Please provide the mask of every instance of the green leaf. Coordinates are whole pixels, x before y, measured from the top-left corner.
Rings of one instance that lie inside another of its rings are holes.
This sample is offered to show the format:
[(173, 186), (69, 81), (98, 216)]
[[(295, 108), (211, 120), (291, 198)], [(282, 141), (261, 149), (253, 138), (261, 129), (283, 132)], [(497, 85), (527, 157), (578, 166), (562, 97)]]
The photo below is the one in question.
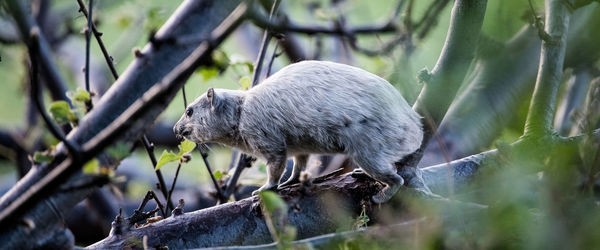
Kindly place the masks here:
[(267, 211), (271, 213), (276, 212), (274, 211), (279, 210), (283, 212), (287, 212), (287, 205), (275, 192), (267, 190), (268, 191), (263, 191), (259, 193), (260, 202)]
[(84, 104), (90, 101), (91, 96), (89, 92), (80, 88), (79, 88), (75, 91), (68, 91), (67, 93), (67, 97), (68, 97), (74, 102), (78, 102)]
[(74, 115), (71, 110), (69, 104), (65, 101), (55, 101), (50, 104), (49, 111), (56, 122), (60, 124), (64, 124), (69, 122), (72, 115), (73, 117)]
[(199, 68), (196, 72), (202, 76), (202, 80), (205, 82), (208, 81), (213, 78), (217, 77), (219, 73), (219, 71), (217, 67), (201, 67), (203, 68)]
[(240, 84), (242, 89), (246, 90), (250, 88), (251, 84), (251, 78), (249, 76), (245, 76), (241, 78), (240, 77), (239, 84)]
[(167, 150), (164, 150), (159, 159), (155, 168), (155, 170), (159, 170), (164, 164), (171, 162), (177, 161), (179, 160), (181, 156), (176, 154), (172, 152), (168, 152)]
[(186, 153), (188, 153), (193, 150), (196, 146), (197, 145), (193, 142), (188, 140), (183, 140), (185, 141), (182, 141), (178, 147), (179, 147), (179, 151), (180, 150), (178, 155), (181, 156)]
[(223, 51), (221, 50), (217, 50), (213, 52), (213, 61), (215, 66), (219, 69), (224, 70), (228, 68), (230, 64), (230, 61), (227, 54)]
[(130, 155), (130, 151), (129, 148), (126, 143), (120, 142), (117, 143), (117, 144), (107, 148), (106, 153), (111, 157), (120, 161)]
[(86, 163), (83, 167), (83, 173), (88, 174), (100, 173), (100, 166), (99, 161), (95, 158)]
[(230, 176), (229, 174), (225, 174), (218, 170), (215, 172), (214, 172), (213, 176), (218, 180), (224, 177), (228, 177)]
[(37, 163), (48, 163), (52, 161), (53, 159), (53, 155), (46, 151), (42, 152), (38, 151), (36, 151), (33, 156), (33, 161)]

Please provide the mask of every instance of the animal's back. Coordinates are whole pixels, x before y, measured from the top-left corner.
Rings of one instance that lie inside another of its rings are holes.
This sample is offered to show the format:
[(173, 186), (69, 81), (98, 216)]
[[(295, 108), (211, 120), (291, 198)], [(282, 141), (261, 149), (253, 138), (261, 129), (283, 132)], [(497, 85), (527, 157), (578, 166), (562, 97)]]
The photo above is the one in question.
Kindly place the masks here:
[(274, 140), (284, 140), (290, 155), (297, 153), (342, 152), (351, 154), (364, 147), (387, 151), (392, 154), (414, 151), (420, 144), (422, 137), (420, 119), (394, 87), (385, 80), (373, 74), (358, 68), (342, 64), (318, 61), (305, 61), (285, 67), (253, 89), (247, 91), (241, 114), (244, 124), (240, 124), (240, 129), (244, 130), (250, 140), (254, 137), (269, 135)]

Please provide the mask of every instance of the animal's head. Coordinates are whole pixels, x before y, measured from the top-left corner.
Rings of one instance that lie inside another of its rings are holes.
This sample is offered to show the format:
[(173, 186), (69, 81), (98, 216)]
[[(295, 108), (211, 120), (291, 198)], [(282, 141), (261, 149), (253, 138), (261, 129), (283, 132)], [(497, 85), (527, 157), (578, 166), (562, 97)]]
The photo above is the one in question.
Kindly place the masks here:
[(220, 142), (228, 140), (236, 134), (239, 117), (239, 112), (242, 98), (239, 91), (209, 88), (207, 92), (199, 97), (192, 103), (187, 108), (185, 112), (173, 128), (174, 133), (179, 137), (183, 137), (196, 143), (211, 142)]

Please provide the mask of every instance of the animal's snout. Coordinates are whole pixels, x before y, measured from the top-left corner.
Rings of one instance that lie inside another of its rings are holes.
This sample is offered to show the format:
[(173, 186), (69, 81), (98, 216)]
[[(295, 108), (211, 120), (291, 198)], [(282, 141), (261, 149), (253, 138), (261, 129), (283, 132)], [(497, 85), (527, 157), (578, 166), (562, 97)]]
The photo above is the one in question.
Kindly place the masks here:
[(178, 122), (173, 128), (173, 131), (176, 136), (179, 137), (185, 137), (191, 134), (191, 130), (182, 125), (181, 126)]

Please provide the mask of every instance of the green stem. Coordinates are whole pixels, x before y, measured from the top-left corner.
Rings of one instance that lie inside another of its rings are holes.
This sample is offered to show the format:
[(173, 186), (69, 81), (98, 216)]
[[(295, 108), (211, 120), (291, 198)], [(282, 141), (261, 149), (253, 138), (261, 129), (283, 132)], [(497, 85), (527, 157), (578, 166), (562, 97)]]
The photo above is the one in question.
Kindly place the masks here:
[(567, 31), (570, 19), (570, 14), (566, 5), (565, 0), (546, 0), (546, 6), (545, 31), (551, 38), (542, 42), (542, 46), (538, 74), (525, 126), (524, 136), (535, 136), (539, 137), (553, 133), (552, 122), (555, 111), (555, 103), (562, 76), (566, 45), (566, 39)]

